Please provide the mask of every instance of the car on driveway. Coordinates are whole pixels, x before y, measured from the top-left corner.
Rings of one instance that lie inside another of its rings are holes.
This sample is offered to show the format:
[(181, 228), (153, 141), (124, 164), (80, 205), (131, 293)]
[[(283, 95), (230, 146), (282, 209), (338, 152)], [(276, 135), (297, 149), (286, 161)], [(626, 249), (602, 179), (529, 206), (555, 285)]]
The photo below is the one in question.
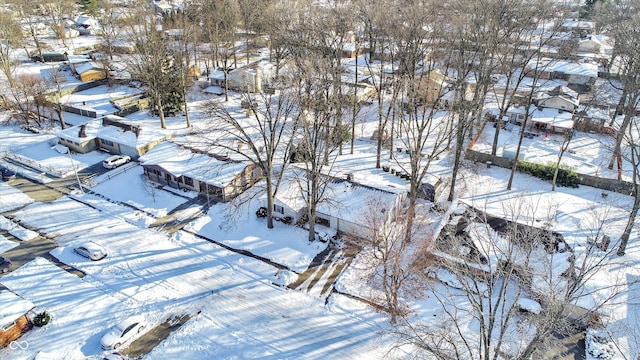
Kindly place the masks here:
[(8, 181), (15, 178), (17, 174), (16, 171), (7, 167), (0, 166), (0, 173), (3, 181)]
[(124, 344), (140, 334), (145, 328), (147, 324), (145, 318), (139, 315), (130, 317), (122, 321), (110, 329), (101, 339), (101, 347), (106, 350), (111, 350), (119, 348)]
[(106, 249), (100, 245), (93, 242), (87, 242), (79, 245), (74, 248), (75, 252), (82, 256), (90, 259), (94, 261), (100, 260), (104, 258), (108, 255)]
[(129, 162), (131, 159), (129, 156), (125, 155), (112, 155), (103, 161), (103, 167), (109, 169), (113, 169)]
[(0, 272), (5, 273), (6, 273), (11, 269), (12, 265), (12, 263), (10, 259), (0, 256)]

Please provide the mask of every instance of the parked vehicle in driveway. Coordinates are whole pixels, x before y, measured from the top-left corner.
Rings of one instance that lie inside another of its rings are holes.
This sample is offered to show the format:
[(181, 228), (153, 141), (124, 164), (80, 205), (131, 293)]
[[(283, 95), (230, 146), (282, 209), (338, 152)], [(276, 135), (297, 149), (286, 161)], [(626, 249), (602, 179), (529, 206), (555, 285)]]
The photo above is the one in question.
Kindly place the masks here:
[(79, 245), (74, 248), (75, 252), (82, 256), (90, 259), (94, 261), (100, 260), (104, 258), (108, 255), (106, 249), (100, 245), (93, 242), (87, 242)]
[(112, 155), (103, 161), (103, 167), (108, 169), (112, 169), (128, 163), (132, 159), (128, 156), (124, 155)]
[(2, 273), (6, 273), (11, 269), (12, 265), (12, 263), (10, 259), (0, 256), (0, 270)]
[(125, 343), (142, 333), (147, 324), (143, 316), (132, 316), (122, 321), (110, 329), (101, 339), (101, 345), (103, 349), (108, 350), (116, 349), (120, 347)]
[(3, 181), (8, 181), (15, 178), (16, 176), (16, 171), (12, 169), (6, 167), (0, 166), (0, 173)]

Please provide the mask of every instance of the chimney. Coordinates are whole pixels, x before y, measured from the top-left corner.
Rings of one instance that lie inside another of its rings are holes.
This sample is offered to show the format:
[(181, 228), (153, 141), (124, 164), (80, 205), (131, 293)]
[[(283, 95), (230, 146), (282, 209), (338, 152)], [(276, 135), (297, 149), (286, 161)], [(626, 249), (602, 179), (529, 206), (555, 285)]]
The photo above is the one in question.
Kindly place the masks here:
[(77, 135), (81, 138), (85, 138), (87, 137), (86, 132), (86, 124), (82, 124), (80, 127), (79, 134)]
[(140, 135), (141, 129), (140, 127), (134, 127), (133, 126), (132, 130), (135, 134), (137, 139)]

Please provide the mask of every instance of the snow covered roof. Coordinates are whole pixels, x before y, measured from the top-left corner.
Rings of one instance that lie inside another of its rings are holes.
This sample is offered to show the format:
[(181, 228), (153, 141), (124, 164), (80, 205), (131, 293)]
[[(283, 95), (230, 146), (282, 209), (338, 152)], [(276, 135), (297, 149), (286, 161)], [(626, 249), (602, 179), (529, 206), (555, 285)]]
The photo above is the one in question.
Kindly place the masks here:
[[(80, 125), (72, 127), (67, 128), (63, 130), (58, 131), (56, 135), (60, 138), (66, 139), (77, 143), (81, 143), (86, 141), (91, 140), (96, 138), (102, 125), (101, 120), (92, 120)], [(85, 137), (80, 137), (80, 131), (83, 126)]]
[(598, 78), (598, 65), (590, 62), (579, 62), (563, 60), (556, 60), (547, 58), (543, 58), (538, 61), (535, 59), (531, 61), (526, 65), (525, 70), (529, 71), (533, 70), (537, 71), (556, 72), (571, 75), (577, 75)]
[(103, 66), (100, 64), (90, 61), (89, 61), (75, 67), (76, 73), (80, 74), (93, 70), (102, 70)]
[(10, 291), (5, 290), (0, 292), (0, 309), (0, 327), (3, 327), (11, 323), (35, 307), (34, 304)]
[[(404, 196), (407, 190), (388, 191), (343, 180), (337, 180), (327, 184), (324, 194), (324, 200), (318, 205), (317, 210), (320, 213), (328, 214), (349, 222), (366, 225), (366, 215), (363, 209), (368, 209), (375, 202), (377, 206), (382, 205), (388, 210), (393, 207), (397, 199)], [(292, 168), (285, 178), (286, 179), (281, 185), (276, 195), (276, 199), (290, 208), (295, 211), (302, 210), (306, 205), (301, 188), (304, 188), (304, 183), (301, 187), (301, 182), (305, 182), (303, 169)]]
[(537, 100), (544, 100), (554, 98), (560, 98), (572, 104), (576, 107), (579, 105), (579, 96), (577, 92), (563, 85), (556, 86), (557, 87), (543, 91), (538, 92), (535, 96)]
[(319, 203), (317, 212), (328, 214), (349, 222), (366, 225), (366, 213), (365, 209), (371, 208), (373, 203), (382, 205), (387, 210), (391, 209), (399, 195), (393, 193), (359, 185), (346, 181), (329, 183), (324, 194), (326, 201)]
[(221, 95), (224, 94), (224, 89), (223, 89), (219, 86), (209, 86), (203, 90), (204, 92), (213, 94), (217, 95)]
[[(136, 148), (143, 147), (150, 143), (163, 139), (171, 137), (172, 132), (168, 130), (148, 127), (140, 127), (138, 132), (128, 131), (120, 127), (111, 125), (103, 126), (103, 119), (97, 119), (85, 123), (81, 125), (65, 129), (58, 132), (57, 137), (79, 143), (98, 138), (115, 142), (119, 144), (125, 145)], [(122, 118), (124, 124), (136, 127), (135, 121), (129, 121)], [(80, 130), (84, 125), (84, 137), (80, 137)]]
[[(209, 74), (208, 78), (218, 80), (224, 80), (224, 71), (219, 69), (213, 71)], [(230, 69), (227, 73), (227, 75), (229, 75), (231, 71)]]
[(580, 20), (570, 19), (563, 22), (562, 26), (568, 29), (577, 30), (586, 30), (590, 31), (594, 29), (595, 27), (595, 22), (591, 21), (586, 21)]
[(573, 128), (574, 121), (572, 113), (563, 111), (558, 111), (557, 109), (545, 108), (540, 109), (538, 108), (532, 112), (532, 121), (540, 123), (544, 123), (554, 127), (569, 129)]
[(591, 77), (595, 78), (598, 77), (598, 65), (594, 63), (580, 63), (564, 61), (560, 61), (555, 64), (553, 68), (554, 71), (570, 75), (575, 75)]
[[(137, 148), (143, 147), (150, 143), (169, 138), (172, 136), (172, 131), (156, 127), (147, 126), (143, 127), (135, 120), (131, 120), (117, 116), (109, 115), (103, 118), (114, 121), (124, 126), (120, 127), (116, 125), (105, 126), (100, 129), (98, 135), (99, 138), (112, 141), (124, 145)], [(137, 128), (137, 131), (124, 130), (126, 126), (133, 128)]]
[(99, 22), (94, 18), (86, 15), (79, 15), (75, 20), (76, 23), (86, 28), (91, 27), (97, 27), (99, 26)]
[(190, 149), (180, 146), (172, 142), (163, 142), (148, 152), (139, 159), (143, 166), (156, 165), (169, 172), (176, 177), (185, 176), (215, 186), (226, 186), (242, 171), (246, 168), (248, 164), (244, 162), (218, 160), (213, 156), (206, 154), (192, 152)]

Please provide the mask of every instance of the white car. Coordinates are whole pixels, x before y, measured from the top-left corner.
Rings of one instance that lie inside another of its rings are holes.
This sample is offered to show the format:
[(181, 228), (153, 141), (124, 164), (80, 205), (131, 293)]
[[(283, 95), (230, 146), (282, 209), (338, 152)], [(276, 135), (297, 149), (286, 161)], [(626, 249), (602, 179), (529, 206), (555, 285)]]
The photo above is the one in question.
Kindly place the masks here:
[(87, 242), (79, 245), (74, 248), (75, 252), (82, 256), (90, 259), (94, 261), (100, 260), (104, 258), (108, 255), (106, 249), (100, 245), (93, 242)]
[(132, 160), (131, 159), (130, 157), (125, 155), (112, 155), (103, 161), (103, 167), (108, 169), (112, 169), (125, 164)]
[(111, 350), (119, 348), (125, 343), (132, 339), (143, 331), (147, 323), (143, 316), (132, 316), (122, 321), (110, 329), (101, 339), (101, 347), (106, 350)]

